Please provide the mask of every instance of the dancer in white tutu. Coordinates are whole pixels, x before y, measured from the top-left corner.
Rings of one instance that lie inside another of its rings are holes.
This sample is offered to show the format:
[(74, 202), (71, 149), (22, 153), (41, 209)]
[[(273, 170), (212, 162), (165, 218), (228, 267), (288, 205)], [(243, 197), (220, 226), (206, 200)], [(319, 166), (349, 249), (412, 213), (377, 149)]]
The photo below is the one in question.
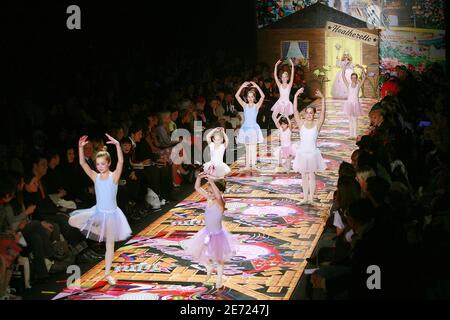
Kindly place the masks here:
[(224, 154), (229, 142), (228, 138), (223, 127), (219, 127), (214, 129), (209, 132), (206, 138), (210, 151), (211, 160), (203, 165), (203, 171), (211, 177), (215, 179), (223, 179), (230, 171), (229, 166), (223, 162)]
[(300, 131), (300, 143), (297, 149), (296, 156), (294, 160), (293, 167), (294, 171), (301, 173), (302, 177), (303, 197), (302, 204), (312, 204), (316, 187), (316, 182), (315, 173), (326, 170), (326, 165), (323, 159), (320, 151), (317, 147), (317, 140), (318, 134), (324, 122), (326, 113), (326, 108), (325, 99), (322, 93), (318, 89), (315, 94), (322, 99), (322, 108), (319, 119), (315, 120), (314, 118), (316, 111), (315, 107), (311, 106), (306, 107), (304, 111), (305, 117), (306, 118), (302, 119), (297, 109), (297, 98), (302, 89), (299, 89), (296, 93), (294, 99), (294, 115)]
[(283, 72), (281, 76), (281, 83), (278, 77), (277, 66), (283, 61), (279, 60), (274, 67), (274, 78), (278, 87), (279, 92), (280, 96), (276, 103), (275, 103), (271, 109), (273, 111), (272, 116), (273, 121), (275, 122), (278, 114), (281, 114), (287, 117), (291, 116), (293, 114), (294, 110), (292, 102), (290, 100), (290, 92), (293, 84), (294, 76), (294, 65), (293, 60), (289, 59), (291, 66), (291, 73), (290, 78), (288, 72)]
[(105, 266), (105, 277), (110, 285), (115, 285), (116, 281), (110, 274), (111, 266), (114, 253), (114, 242), (124, 240), (131, 236), (131, 229), (124, 214), (121, 209), (117, 207), (116, 197), (118, 189), (118, 184), (121, 174), (123, 166), (123, 153), (119, 142), (107, 134), (108, 144), (115, 144), (118, 158), (115, 172), (110, 172), (111, 159), (110, 155), (106, 150), (98, 152), (96, 156), (96, 167), (99, 173), (92, 170), (85, 160), (83, 148), (88, 142), (88, 137), (84, 136), (79, 139), (79, 157), (80, 165), (88, 176), (95, 182), (96, 205), (92, 208), (73, 211), (69, 220), (69, 224), (74, 227), (78, 228), (89, 238), (98, 241), (106, 241)]
[(280, 146), (278, 152), (279, 166), (283, 166), (287, 174), (290, 170), (292, 158), (295, 154), (291, 140), (292, 129), (292, 125), (290, 119), (281, 115), (276, 119), (275, 124), (279, 130)]
[[(225, 203), (222, 194), (225, 190), (225, 180), (210, 179), (204, 172), (198, 175), (195, 185), (195, 188), (198, 193), (207, 199), (207, 204), (204, 215), (205, 219), (205, 228), (202, 229), (191, 238), (180, 243), (182, 247), (188, 255), (192, 256), (195, 261), (205, 265), (207, 272), (207, 278), (205, 282), (207, 282), (213, 270), (214, 266), (217, 271), (216, 286), (218, 289), (222, 287), (222, 279), (225, 262), (232, 258), (236, 251), (235, 247), (237, 243), (229, 232), (223, 227), (222, 222), (223, 213), (225, 209)], [(208, 179), (208, 188), (206, 192), (201, 186), (202, 177)]]
[(362, 66), (357, 65), (362, 71), (362, 77), (361, 81), (358, 80), (358, 76), (355, 72), (351, 74), (351, 83), (348, 82), (345, 76), (343, 76), (343, 81), (348, 89), (348, 95), (347, 99), (344, 103), (343, 108), (344, 113), (348, 116), (349, 120), (349, 137), (352, 139), (356, 139), (357, 135), (358, 121), (358, 117), (362, 114), (361, 110), (361, 106), (359, 100), (359, 91), (365, 80), (366, 75)]
[[(257, 144), (265, 141), (261, 130), (256, 120), (258, 112), (264, 101), (265, 95), (259, 86), (254, 82), (244, 82), (239, 89), (235, 96), (237, 100), (244, 109), (244, 122), (240, 129), (236, 141), (239, 143), (245, 144), (246, 153), (245, 170), (256, 170), (257, 154)], [(242, 91), (245, 87), (249, 87), (249, 90), (247, 94), (247, 103), (240, 96)], [(257, 89), (260, 95), (260, 99), (256, 103), (256, 94), (253, 88)]]
[(334, 80), (332, 88), (332, 97), (338, 99), (347, 99), (348, 93), (348, 89), (343, 80), (344, 75), (348, 82), (352, 81), (351, 80), (351, 75), (353, 72), (354, 65), (352, 63), (352, 58), (348, 51), (344, 51), (343, 55), (340, 60), (339, 57), (336, 57), (336, 66), (341, 69), (337, 73)]

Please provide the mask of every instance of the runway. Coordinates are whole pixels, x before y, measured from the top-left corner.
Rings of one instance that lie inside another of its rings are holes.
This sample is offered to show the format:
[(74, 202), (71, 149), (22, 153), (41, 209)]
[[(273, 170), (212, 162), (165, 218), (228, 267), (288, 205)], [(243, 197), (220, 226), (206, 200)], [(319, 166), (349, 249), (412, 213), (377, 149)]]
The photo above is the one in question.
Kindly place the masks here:
[[(164, 300), (217, 300), (290, 299), (307, 264), (306, 260), (312, 253), (320, 237), (328, 215), (337, 181), (339, 164), (343, 161), (350, 161), (351, 152), (356, 148), (354, 140), (348, 140), (348, 121), (341, 111), (342, 101), (327, 99), (327, 117), (319, 136), (318, 145), (327, 164), (327, 170), (317, 175), (316, 201), (314, 205), (298, 206), (301, 199), (301, 176), (295, 173), (283, 174), (268, 145), (263, 143), (259, 148), (258, 173), (251, 175), (242, 173), (238, 170), (243, 167), (243, 158), (231, 165), (232, 173), (227, 179), (226, 204), (227, 210), (224, 215), (224, 226), (239, 239), (239, 249), (233, 260), (225, 265), (225, 290), (214, 290), (215, 275), (205, 286), (206, 271), (202, 266), (194, 263), (185, 256), (178, 242), (191, 236), (203, 227), (202, 213), (204, 204), (195, 192), (115, 251), (113, 265), (116, 271), (113, 276), (118, 280), (114, 287), (102, 280), (104, 262), (99, 263), (81, 277), (81, 290), (66, 289), (53, 299), (88, 300), (121, 299), (141, 299), (152, 298)], [(361, 99), (364, 116), (375, 101), (371, 99)], [(368, 125), (367, 115), (359, 119), (360, 134)], [(293, 141), (298, 140), (298, 129), (293, 132)]]

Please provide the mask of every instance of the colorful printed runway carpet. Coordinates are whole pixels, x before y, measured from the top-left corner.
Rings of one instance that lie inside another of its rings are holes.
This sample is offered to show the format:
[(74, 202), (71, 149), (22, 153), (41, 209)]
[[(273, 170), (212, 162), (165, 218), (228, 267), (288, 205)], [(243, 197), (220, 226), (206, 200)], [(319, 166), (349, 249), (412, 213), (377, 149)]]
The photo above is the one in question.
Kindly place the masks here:
[[(227, 178), (226, 209), (224, 216), (224, 226), (237, 237), (240, 243), (235, 258), (225, 265), (225, 289), (219, 290), (214, 289), (215, 275), (205, 285), (206, 271), (203, 266), (195, 263), (181, 250), (180, 241), (190, 237), (203, 227), (202, 213), (205, 203), (194, 193), (130, 240), (115, 252), (113, 264), (115, 270), (114, 277), (118, 280), (116, 286), (110, 286), (103, 278), (105, 262), (101, 262), (81, 277), (81, 289), (66, 289), (54, 298), (76, 300), (131, 299), (153, 299), (170, 300), (175, 299), (212, 300), (289, 299), (297, 285), (307, 263), (306, 258), (310, 257), (320, 237), (329, 212), (338, 176), (338, 166), (343, 161), (350, 161), (351, 152), (356, 148), (354, 140), (348, 140), (348, 121), (340, 110), (342, 101), (327, 100), (327, 119), (320, 133), (318, 143), (328, 167), (326, 171), (317, 175), (316, 203), (311, 206), (298, 206), (301, 199), (301, 175), (294, 173), (283, 173), (268, 144), (259, 145), (259, 173), (243, 174), (238, 170), (243, 167), (243, 158), (232, 164), (232, 175)], [(362, 99), (365, 115), (374, 100)], [(367, 117), (360, 117), (360, 128), (367, 128)], [(293, 140), (298, 140), (298, 129), (293, 133)]]

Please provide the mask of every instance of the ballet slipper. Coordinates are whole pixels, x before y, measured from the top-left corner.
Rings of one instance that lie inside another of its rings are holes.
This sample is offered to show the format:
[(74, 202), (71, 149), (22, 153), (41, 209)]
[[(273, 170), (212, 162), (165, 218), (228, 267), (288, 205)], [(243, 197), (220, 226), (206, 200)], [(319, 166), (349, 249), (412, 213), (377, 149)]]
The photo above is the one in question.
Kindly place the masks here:
[(106, 277), (105, 275), (105, 278), (109, 284), (109, 285), (113, 286), (116, 285), (117, 282), (116, 279), (114, 279), (111, 275), (107, 275)]
[(220, 290), (224, 288), (223, 281), (222, 277), (217, 276), (216, 282), (215, 285), (215, 289)]

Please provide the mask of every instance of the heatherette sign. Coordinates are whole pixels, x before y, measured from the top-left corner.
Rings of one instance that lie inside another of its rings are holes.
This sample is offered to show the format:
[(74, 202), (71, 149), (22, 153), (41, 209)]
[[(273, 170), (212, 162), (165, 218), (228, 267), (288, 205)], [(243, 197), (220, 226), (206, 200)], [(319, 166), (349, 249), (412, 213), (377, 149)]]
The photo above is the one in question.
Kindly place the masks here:
[(328, 21), (326, 25), (326, 31), (337, 34), (341, 36), (366, 43), (366, 44), (375, 46), (378, 45), (378, 36), (367, 32), (361, 31), (361, 30), (349, 27), (332, 22)]

